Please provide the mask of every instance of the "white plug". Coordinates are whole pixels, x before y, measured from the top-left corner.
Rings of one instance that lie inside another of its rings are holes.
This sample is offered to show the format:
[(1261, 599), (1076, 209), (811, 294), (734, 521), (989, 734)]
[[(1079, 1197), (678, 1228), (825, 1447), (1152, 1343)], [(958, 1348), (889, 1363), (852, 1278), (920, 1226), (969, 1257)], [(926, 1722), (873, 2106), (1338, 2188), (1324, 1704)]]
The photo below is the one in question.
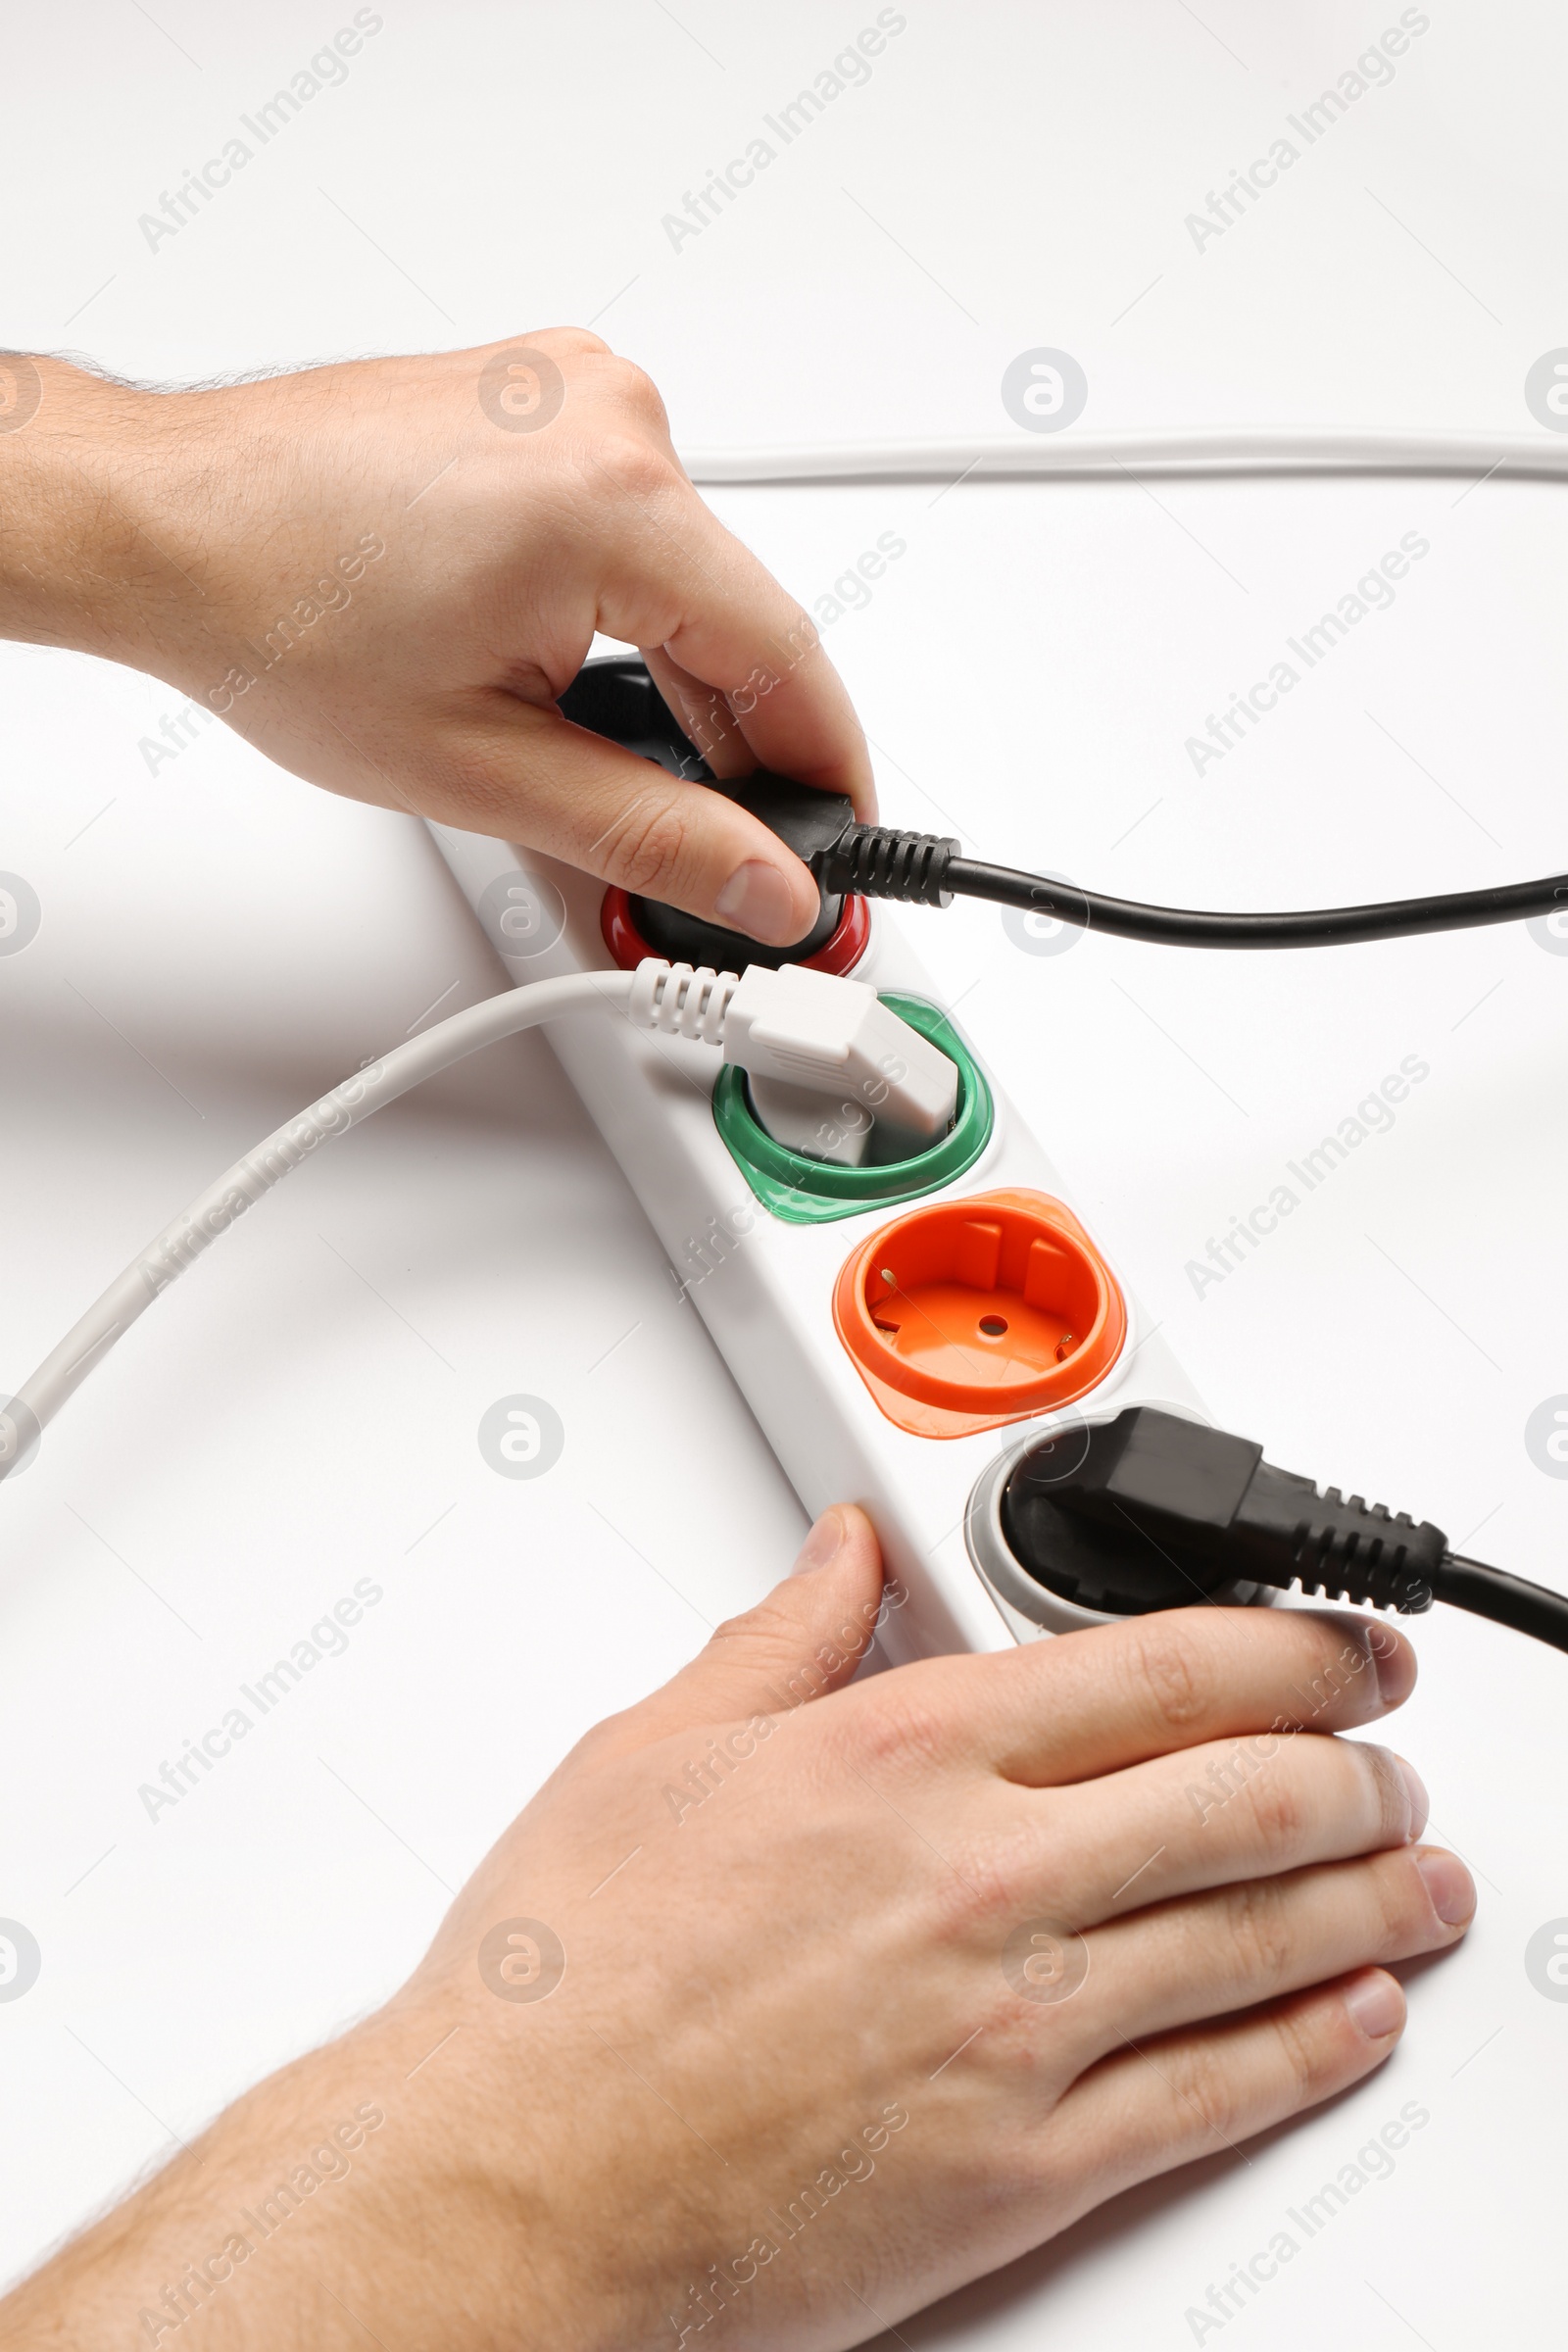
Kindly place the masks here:
[(648, 956), (635, 969), (627, 1011), (637, 1025), (721, 1047), (725, 1061), (747, 1070), (754, 1112), (773, 1140), (808, 1155), (848, 1165), (860, 1165), (876, 1128), (886, 1158), (912, 1156), (946, 1134), (956, 1112), (957, 1069), (952, 1059), (896, 1014), (865, 983), (791, 965), (776, 970), (754, 965), (741, 977)]
[(778, 970), (750, 966), (724, 1009), (724, 1059), (748, 1071), (753, 1110), (773, 1139), (806, 1154), (854, 1166), (863, 1160), (875, 1125), (888, 1157), (911, 1156), (947, 1133), (956, 1109), (957, 1070), (953, 1060), (897, 1015), (867, 984), (789, 964)]

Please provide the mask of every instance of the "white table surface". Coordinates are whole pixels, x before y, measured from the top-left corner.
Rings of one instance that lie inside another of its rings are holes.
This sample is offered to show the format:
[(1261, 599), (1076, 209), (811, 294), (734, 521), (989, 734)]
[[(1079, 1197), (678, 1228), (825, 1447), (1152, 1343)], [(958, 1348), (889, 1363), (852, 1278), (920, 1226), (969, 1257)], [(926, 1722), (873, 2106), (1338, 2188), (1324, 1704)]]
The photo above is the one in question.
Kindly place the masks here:
[[(684, 445), (1002, 432), (1001, 370), (1022, 349), (1062, 346), (1088, 370), (1087, 427), (1268, 421), (1529, 429), (1524, 371), (1568, 335), (1561, 300), (1563, 21), (1543, 6), (1437, 6), (1407, 53), (1242, 221), (1198, 251), (1183, 220), (1399, 16), (1335, 5), (912, 6), (882, 57), (717, 222), (673, 251), (661, 219), (875, 18), (874, 7), (390, 5), (351, 67), (180, 234), (149, 251), (137, 220), (353, 15), (85, 0), (8, 26), (6, 338), (162, 380), (592, 322), (656, 375)], [(466, 1871), (576, 1732), (669, 1670), (788, 1563), (802, 1513), (548, 1051), (524, 1038), (430, 1086), (326, 1154), (231, 1234), (103, 1366), (0, 1503), (0, 1907), (42, 1946), (37, 1985), (0, 2010), (0, 2272), (15, 2274), (270, 2066), (370, 2006), (406, 1972)], [(886, 811), (1116, 892), (1199, 905), (1320, 904), (1515, 879), (1562, 866), (1568, 501), (1545, 487), (1407, 482), (723, 491), (713, 504), (810, 603), (884, 530), (907, 551), (828, 638), (875, 742)], [(1562, 1586), (1568, 1492), (1526, 1455), (1526, 1417), (1567, 1385), (1567, 962), (1518, 929), (1246, 961), (1090, 939), (1051, 959), (1023, 956), (984, 907), (917, 921), (922, 950), (1211, 1402), (1285, 1463), (1435, 1518), (1488, 1558)], [(39, 935), (1, 965), (7, 1212), (0, 1261), (0, 1389), (19, 1380), (135, 1249), (220, 1165), (370, 1053), (503, 977), (418, 827), (311, 791), (217, 728), (152, 778), (137, 744), (181, 698), (142, 677), (62, 654), (3, 649), (0, 862), (38, 891)], [(1461, 1953), (1409, 1975), (1411, 2028), (1388, 2069), (1308, 2122), (1117, 2203), (1043, 2254), (903, 2327), (919, 2345), (1191, 2344), (1190, 2308), (1412, 2098), (1431, 2124), (1221, 2334), (1276, 2348), (1555, 2343), (1568, 2014), (1526, 1979), (1528, 1936), (1568, 1909), (1568, 1660), (1484, 1626), (1436, 1618), (1416, 1628), (1424, 1678), (1399, 1735), (1481, 1883), (1481, 1917)], [(1409, 530), (1431, 553), (1242, 748), (1196, 778), (1183, 742)], [(137, 1790), (364, 1577), (382, 1592), (347, 1643), (174, 1808), (150, 1821)], [(1197, 1297), (1187, 1264), (1409, 1054), (1431, 1075), (1242, 1268)], [(498, 1481), (473, 1443), (486, 1404), (520, 1390), (556, 1402), (567, 1445), (545, 1480)]]

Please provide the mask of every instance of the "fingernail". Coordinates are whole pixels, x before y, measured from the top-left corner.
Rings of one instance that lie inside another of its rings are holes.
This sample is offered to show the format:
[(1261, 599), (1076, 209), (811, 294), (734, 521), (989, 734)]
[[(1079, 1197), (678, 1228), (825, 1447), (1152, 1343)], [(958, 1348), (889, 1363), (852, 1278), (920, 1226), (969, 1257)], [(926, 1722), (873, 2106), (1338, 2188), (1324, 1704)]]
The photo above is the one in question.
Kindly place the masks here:
[(1376, 1670), (1380, 1699), (1385, 1708), (1397, 1707), (1408, 1696), (1416, 1679), (1416, 1659), (1412, 1648), (1389, 1628), (1374, 1621), (1367, 1621), (1365, 1629)]
[(1439, 1919), (1448, 1926), (1459, 1926), (1472, 1917), (1476, 1907), (1476, 1890), (1471, 1875), (1457, 1856), (1444, 1849), (1429, 1848), (1416, 1855), (1417, 1866)]
[(843, 1543), (845, 1530), (842, 1515), (836, 1508), (830, 1508), (815, 1521), (795, 1563), (792, 1574), (803, 1574), (824, 1567), (833, 1559)]
[(1348, 2014), (1366, 2037), (1373, 2040), (1385, 2039), (1397, 2032), (1403, 2022), (1405, 2007), (1403, 1994), (1396, 1981), (1383, 1971), (1370, 1971), (1353, 1981), (1346, 1987), (1343, 1997)]
[(714, 900), (714, 912), (724, 924), (752, 938), (775, 945), (785, 945), (802, 935), (804, 927), (795, 911), (793, 895), (785, 876), (773, 864), (751, 858), (736, 868)]
[(1418, 1838), (1426, 1826), (1430, 1810), (1428, 1792), (1420, 1777), (1409, 1763), (1400, 1756), (1396, 1760), (1405, 1785), (1410, 1806), (1410, 1823), (1407, 1833), (1407, 1842)]

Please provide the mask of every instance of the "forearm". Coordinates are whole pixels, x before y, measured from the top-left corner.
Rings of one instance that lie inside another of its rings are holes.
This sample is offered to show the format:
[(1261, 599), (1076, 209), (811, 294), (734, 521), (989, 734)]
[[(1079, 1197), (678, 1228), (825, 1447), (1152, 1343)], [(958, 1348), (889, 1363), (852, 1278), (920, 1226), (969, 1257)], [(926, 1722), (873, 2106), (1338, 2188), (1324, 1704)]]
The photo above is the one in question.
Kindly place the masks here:
[(420, 2068), (442, 2028), (425, 2017), (392, 2011), (282, 2070), (243, 2097), (126, 2202), (76, 2238), (0, 2305), (0, 2346), (7, 2352), (109, 2352), (113, 2346), (171, 2347), (193, 2341), (214, 2352), (358, 2352), (376, 2339), (393, 2351), (439, 2340), (450, 2352), (489, 2352), (532, 2334), (540, 2294), (516, 2232), (502, 2227), (495, 2186), (473, 2163), (437, 2058)]
[(135, 662), (147, 647), (149, 622), (175, 594), (192, 590), (154, 539), (156, 491), (168, 427), (159, 428), (159, 397), (115, 385), (57, 360), (0, 358), (0, 392), (9, 392), (0, 430), (0, 635)]

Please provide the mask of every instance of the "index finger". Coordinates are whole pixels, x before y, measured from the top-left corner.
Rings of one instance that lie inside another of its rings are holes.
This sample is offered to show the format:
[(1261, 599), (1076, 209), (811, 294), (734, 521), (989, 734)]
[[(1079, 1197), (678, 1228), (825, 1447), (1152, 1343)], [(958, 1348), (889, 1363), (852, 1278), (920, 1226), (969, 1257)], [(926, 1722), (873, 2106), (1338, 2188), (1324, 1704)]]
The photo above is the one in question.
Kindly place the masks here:
[(960, 1662), (974, 1673), (973, 1717), (991, 1765), (1004, 1777), (1029, 1786), (1066, 1784), (1103, 1775), (1185, 1747), (1272, 1729), (1343, 1731), (1377, 1719), (1403, 1702), (1416, 1681), (1416, 1654), (1403, 1637), (1379, 1620), (1327, 1611), (1217, 1607), (1163, 1612), (1034, 1642), (1008, 1653)]
[(750, 550), (719, 521), (681, 473), (672, 470), (662, 483), (622, 484), (628, 508), (616, 529), (616, 582), (606, 594), (600, 624), (609, 633), (641, 646), (662, 648), (685, 675), (721, 694), (751, 754), (761, 766), (818, 788), (848, 794), (864, 820), (876, 814), (868, 749), (847, 690), (823, 649), (817, 625)]

